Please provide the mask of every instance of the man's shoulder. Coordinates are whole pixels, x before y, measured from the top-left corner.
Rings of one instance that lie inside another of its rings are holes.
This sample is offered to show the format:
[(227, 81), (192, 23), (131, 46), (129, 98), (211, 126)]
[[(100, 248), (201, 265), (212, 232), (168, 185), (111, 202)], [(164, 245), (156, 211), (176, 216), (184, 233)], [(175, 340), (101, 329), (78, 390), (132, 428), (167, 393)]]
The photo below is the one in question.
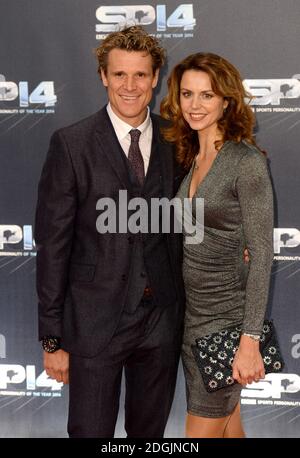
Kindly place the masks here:
[(53, 133), (57, 135), (62, 135), (63, 137), (72, 138), (73, 136), (76, 138), (87, 135), (91, 132), (94, 132), (96, 127), (98, 126), (101, 121), (101, 118), (105, 115), (104, 111), (103, 107), (102, 109), (95, 113), (84, 118), (83, 118), (76, 122), (58, 129)]
[(159, 115), (152, 112), (151, 111), (151, 116), (152, 122), (156, 123), (160, 126), (158, 127), (166, 128), (164, 127), (169, 127), (170, 123), (169, 121), (163, 118)]
[(166, 140), (164, 136), (164, 128), (165, 130), (169, 126), (169, 122), (160, 116), (156, 114), (151, 112), (151, 116), (152, 122), (154, 128), (153, 130), (153, 134), (155, 138), (156, 142), (158, 140), (164, 147), (170, 151), (170, 154), (175, 155), (175, 153), (174, 144), (171, 143)]

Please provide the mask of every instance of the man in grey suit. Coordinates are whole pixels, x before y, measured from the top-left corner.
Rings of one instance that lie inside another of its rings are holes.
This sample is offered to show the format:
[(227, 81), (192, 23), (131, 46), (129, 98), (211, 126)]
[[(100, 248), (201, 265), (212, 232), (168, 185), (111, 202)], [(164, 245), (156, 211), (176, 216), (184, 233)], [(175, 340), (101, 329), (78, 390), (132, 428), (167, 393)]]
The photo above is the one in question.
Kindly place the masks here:
[(160, 229), (157, 233), (115, 230), (100, 234), (96, 227), (100, 199), (110, 197), (116, 204), (118, 220), (120, 190), (126, 191), (130, 199), (141, 197), (150, 205), (153, 198), (173, 198), (180, 181), (180, 174), (176, 173), (172, 147), (162, 140), (160, 130), (164, 123), (159, 116), (150, 113), (148, 106), (159, 77), (159, 70), (164, 61), (164, 51), (155, 39), (144, 32), (142, 28), (135, 26), (108, 35), (97, 50), (100, 77), (107, 90), (109, 103), (95, 114), (53, 134), (39, 184), (35, 229), (35, 238), (37, 246), (37, 287), (39, 302), (39, 335), (44, 351), (44, 364), (47, 374), (58, 381), (70, 384), (68, 432), (71, 437), (113, 437), (118, 413), (122, 370), (126, 379), (125, 427), (128, 437), (162, 437), (173, 400), (180, 349), (184, 306), (184, 295), (181, 274), (181, 238), (172, 231), (166, 235), (161, 229), (161, 215), (158, 222)]

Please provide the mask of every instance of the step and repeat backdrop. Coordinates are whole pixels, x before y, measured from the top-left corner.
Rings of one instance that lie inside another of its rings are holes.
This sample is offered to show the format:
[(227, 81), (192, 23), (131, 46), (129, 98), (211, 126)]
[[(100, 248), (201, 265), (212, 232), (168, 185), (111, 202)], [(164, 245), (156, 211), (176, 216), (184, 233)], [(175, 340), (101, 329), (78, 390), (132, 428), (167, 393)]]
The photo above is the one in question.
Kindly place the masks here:
[[(199, 51), (215, 52), (227, 58), (240, 69), (245, 85), (255, 97), (252, 103), (257, 119), (257, 141), (268, 153), (276, 200), (274, 240), (274, 258), (269, 310), (276, 324), (286, 365), (283, 374), (268, 374), (264, 380), (242, 390), (242, 414), (247, 437), (300, 437), (300, 314), (299, 310), (300, 276), (300, 141), (300, 1), (293, 0), (195, 0), (188, 3), (177, 0), (145, 1), (57, 0), (0, 0), (1, 31), (0, 55), (0, 298), (0, 437), (66, 437), (68, 388), (48, 378), (42, 368), (42, 352), (37, 337), (37, 300), (35, 290), (35, 244), (33, 238), (33, 223), (38, 181), (51, 133), (56, 129), (74, 122), (95, 112), (106, 103), (106, 93), (98, 78), (94, 49), (104, 37), (122, 22), (142, 24), (148, 32), (160, 38), (167, 51), (168, 59), (151, 107), (157, 113), (161, 99), (166, 92), (166, 78), (172, 67), (186, 55)], [(175, 398), (165, 437), (184, 437), (185, 398), (183, 373), (180, 365)], [(115, 436), (124, 437), (122, 403)]]

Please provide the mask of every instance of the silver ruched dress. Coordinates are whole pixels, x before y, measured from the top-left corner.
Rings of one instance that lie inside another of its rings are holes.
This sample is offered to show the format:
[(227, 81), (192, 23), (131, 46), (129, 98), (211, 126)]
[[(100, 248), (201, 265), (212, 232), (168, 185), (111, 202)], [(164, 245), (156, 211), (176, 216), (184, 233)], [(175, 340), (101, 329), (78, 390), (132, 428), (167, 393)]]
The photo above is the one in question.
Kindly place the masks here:
[[(182, 357), (186, 383), (188, 412), (194, 415), (209, 417), (222, 417), (230, 414), (238, 403), (242, 386), (235, 384), (213, 393), (208, 393), (205, 389), (191, 350), (196, 338), (235, 325), (241, 325), (244, 332), (257, 334), (261, 333), (268, 297), (270, 274), (273, 256), (273, 193), (266, 158), (257, 148), (244, 141), (237, 143), (226, 141), (220, 150), (207, 174), (199, 185), (191, 201), (199, 197), (204, 198), (204, 237), (202, 242), (197, 244), (184, 243), (183, 275), (186, 293), (186, 310)], [(181, 199), (188, 198), (194, 165), (183, 181), (177, 195)], [(249, 250), (250, 262), (246, 265), (243, 254), (245, 247)]]

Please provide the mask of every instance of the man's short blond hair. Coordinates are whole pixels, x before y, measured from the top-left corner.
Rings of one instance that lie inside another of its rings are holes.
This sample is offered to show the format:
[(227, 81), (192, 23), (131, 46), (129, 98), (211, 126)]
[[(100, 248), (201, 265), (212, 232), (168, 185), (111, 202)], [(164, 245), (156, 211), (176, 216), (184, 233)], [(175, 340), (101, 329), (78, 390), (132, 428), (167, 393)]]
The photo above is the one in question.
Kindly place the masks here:
[(128, 51), (143, 51), (150, 55), (152, 59), (153, 74), (158, 69), (160, 69), (164, 63), (165, 59), (165, 51), (163, 47), (161, 47), (159, 41), (154, 37), (150, 35), (140, 26), (131, 26), (119, 31), (110, 33), (96, 50), (96, 54), (98, 59), (98, 72), (101, 79), (101, 70), (103, 70), (105, 74), (107, 73), (108, 57), (110, 51), (114, 49), (120, 49)]

